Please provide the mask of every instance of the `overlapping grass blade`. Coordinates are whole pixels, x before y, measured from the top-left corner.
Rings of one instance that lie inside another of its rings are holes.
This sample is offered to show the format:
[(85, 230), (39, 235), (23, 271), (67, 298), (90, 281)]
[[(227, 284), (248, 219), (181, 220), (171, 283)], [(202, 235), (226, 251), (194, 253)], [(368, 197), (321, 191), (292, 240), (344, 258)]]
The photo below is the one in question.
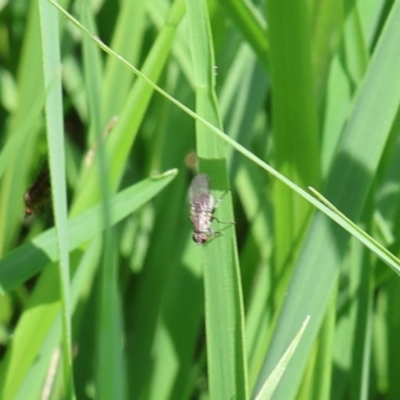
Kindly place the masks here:
[[(0, 278), (1, 290), (4, 292), (11, 290), (42, 270), (48, 263), (58, 261), (58, 255), (55, 242), (55, 233), (54, 229), (50, 229), (34, 238), (30, 243), (24, 244), (10, 252), (0, 260)], [(124, 190), (113, 197), (110, 202), (111, 221), (109, 222), (113, 225), (140, 207), (152, 198), (170, 182), (177, 172), (175, 169), (157, 177), (149, 178)], [(69, 224), (69, 251), (71, 251), (101, 232), (104, 228), (104, 222), (98, 218), (101, 206), (97, 205), (81, 215), (72, 219)], [(91, 229), (84, 229), (89, 226)]]

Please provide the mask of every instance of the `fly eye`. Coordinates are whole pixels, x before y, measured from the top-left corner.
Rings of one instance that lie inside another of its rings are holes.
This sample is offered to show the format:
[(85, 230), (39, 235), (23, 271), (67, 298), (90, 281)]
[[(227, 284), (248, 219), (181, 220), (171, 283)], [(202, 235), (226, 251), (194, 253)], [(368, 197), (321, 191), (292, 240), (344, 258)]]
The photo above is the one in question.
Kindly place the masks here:
[(203, 233), (194, 233), (192, 237), (193, 241), (197, 244), (199, 245), (203, 245), (207, 240), (207, 235)]

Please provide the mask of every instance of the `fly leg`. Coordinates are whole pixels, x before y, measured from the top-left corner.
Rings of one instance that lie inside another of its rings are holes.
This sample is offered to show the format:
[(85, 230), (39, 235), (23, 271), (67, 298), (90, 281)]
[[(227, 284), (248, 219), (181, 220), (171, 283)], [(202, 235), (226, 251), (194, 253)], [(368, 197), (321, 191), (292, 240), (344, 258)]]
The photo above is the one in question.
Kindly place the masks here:
[[(214, 239), (220, 236), (222, 236), (225, 234), (221, 231), (215, 231), (210, 228), (208, 232), (210, 236), (210, 238), (211, 236), (213, 240)], [(222, 222), (220, 223), (232, 224), (236, 224), (233, 222)]]
[(225, 190), (223, 194), (221, 196), (216, 202), (213, 208), (213, 212), (218, 208), (222, 201), (222, 200), (228, 192), (228, 190)]
[[(228, 190), (227, 189), (217, 201), (214, 206), (211, 219), (217, 221), (218, 223), (230, 225), (235, 225), (235, 222), (226, 221), (222, 221), (213, 215), (215, 211), (221, 203), (224, 197), (228, 192)], [(213, 237), (219, 236), (223, 235), (223, 232), (219, 231), (212, 231), (213, 233)]]
[[(215, 239), (217, 237), (222, 236), (225, 234), (221, 231), (215, 231), (210, 227), (208, 230), (208, 232), (209, 236), (213, 239)], [(213, 216), (212, 216), (211, 220), (215, 220), (219, 223), (224, 224), (235, 225), (235, 222), (229, 222), (221, 221), (217, 218)]]
[[(217, 221), (218, 223), (225, 224), (230, 224), (234, 225), (236, 223), (234, 222), (227, 222), (219, 220), (218, 218), (214, 216), (214, 213), (217, 208), (218, 208), (226, 194), (228, 193), (228, 190), (225, 190), (223, 194), (221, 196), (216, 202), (214, 206), (212, 211), (212, 215), (211, 219)], [(215, 231), (214, 234), (216, 233)]]
[(217, 218), (218, 217), (212, 216), (212, 220), (214, 220), (218, 222), (218, 223), (225, 224), (235, 225), (236, 223), (232, 221), (233, 222), (222, 221)]

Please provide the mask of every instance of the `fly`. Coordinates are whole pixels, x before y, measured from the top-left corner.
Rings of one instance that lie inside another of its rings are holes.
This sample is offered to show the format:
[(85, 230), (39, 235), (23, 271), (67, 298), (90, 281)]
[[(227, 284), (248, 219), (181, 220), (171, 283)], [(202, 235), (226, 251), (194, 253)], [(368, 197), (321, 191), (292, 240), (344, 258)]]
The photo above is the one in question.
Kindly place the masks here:
[(50, 172), (46, 161), (42, 166), (36, 178), (34, 183), (30, 186), (24, 196), (25, 207), (25, 217), (37, 214), (41, 214), (45, 213), (48, 209), (51, 201), (51, 195)]
[(221, 232), (214, 232), (211, 227), (212, 220), (215, 220), (220, 223), (230, 224), (234, 224), (234, 222), (223, 222), (218, 220), (213, 214), (221, 202), (227, 191), (223, 194), (219, 200), (215, 201), (210, 191), (210, 180), (208, 174), (199, 174), (194, 177), (191, 183), (189, 191), (190, 209), (190, 219), (192, 223), (194, 232), (192, 238), (195, 243), (199, 245), (204, 245), (210, 236), (214, 238), (217, 234), (221, 234)]

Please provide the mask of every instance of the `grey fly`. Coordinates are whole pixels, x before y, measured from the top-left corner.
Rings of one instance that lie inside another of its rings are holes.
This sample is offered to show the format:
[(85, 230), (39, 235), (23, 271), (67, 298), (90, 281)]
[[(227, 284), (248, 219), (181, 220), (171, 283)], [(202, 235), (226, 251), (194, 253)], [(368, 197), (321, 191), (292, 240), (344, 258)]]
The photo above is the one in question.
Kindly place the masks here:
[(214, 232), (211, 227), (212, 220), (215, 220), (220, 223), (231, 224), (235, 224), (232, 222), (223, 222), (218, 220), (213, 214), (227, 192), (224, 193), (218, 201), (215, 201), (210, 191), (210, 180), (207, 174), (199, 174), (194, 177), (191, 183), (189, 192), (190, 208), (190, 219), (192, 223), (194, 232), (192, 237), (194, 242), (199, 245), (205, 244), (209, 238), (209, 236), (214, 237), (221, 232)]

